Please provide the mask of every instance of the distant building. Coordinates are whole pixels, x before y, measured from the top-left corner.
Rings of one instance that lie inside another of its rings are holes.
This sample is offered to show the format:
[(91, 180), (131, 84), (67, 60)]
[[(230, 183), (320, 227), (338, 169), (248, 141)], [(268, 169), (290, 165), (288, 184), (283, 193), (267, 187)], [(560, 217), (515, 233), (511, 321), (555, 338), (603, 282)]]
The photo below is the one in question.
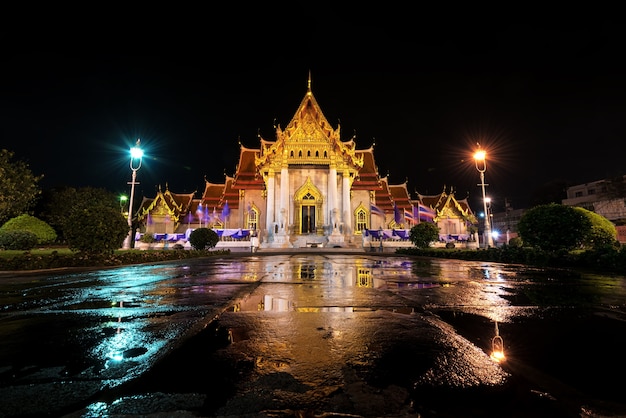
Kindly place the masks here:
[[(626, 196), (612, 191), (614, 182), (605, 179), (568, 187), (566, 192), (567, 198), (562, 200), (562, 204), (570, 206), (576, 206), (581, 207), (599, 214), (603, 216), (614, 223), (626, 220)], [(626, 175), (624, 180), (626, 183)]]
[(491, 217), (491, 226), (494, 244), (497, 246), (504, 244), (508, 244), (509, 240), (518, 236), (518, 224), (526, 209), (513, 209), (509, 207), (506, 207), (504, 212), (493, 213)]
[(618, 231), (618, 240), (622, 243), (626, 243), (626, 175), (622, 179), (617, 179), (613, 180), (607, 179), (600, 180), (568, 187), (566, 192), (567, 198), (562, 200), (563, 205), (580, 207), (596, 213), (603, 216), (615, 224)]

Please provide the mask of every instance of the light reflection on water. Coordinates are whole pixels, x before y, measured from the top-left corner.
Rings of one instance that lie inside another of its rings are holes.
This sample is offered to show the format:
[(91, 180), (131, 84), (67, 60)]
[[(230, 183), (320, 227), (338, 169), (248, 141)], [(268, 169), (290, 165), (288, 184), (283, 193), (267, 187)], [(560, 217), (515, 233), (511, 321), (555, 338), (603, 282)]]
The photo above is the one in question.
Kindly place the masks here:
[[(418, 331), (435, 342), (423, 345), (418, 341), (406, 347), (405, 357), (422, 350), (436, 359), (428, 370), (421, 370), (424, 381), (445, 385), (446, 373), (456, 373), (459, 385), (499, 381), (505, 373), (489, 359), (495, 328), (500, 325), (502, 345), (514, 349), (507, 356), (523, 353), (529, 343), (523, 335), (510, 335), (506, 326), (527, 318), (538, 320), (552, 311), (590, 306), (607, 316), (623, 319), (626, 315), (626, 282), (623, 277), (596, 276), (562, 272), (553, 272), (494, 263), (484, 263), (449, 260), (419, 260), (401, 257), (297, 255), (286, 256), (244, 257), (156, 265), (136, 266), (63, 276), (56, 280), (33, 282), (20, 290), (19, 298), (6, 293), (3, 300), (8, 320), (29, 321), (21, 312), (32, 309), (32, 316), (54, 313), (63, 316), (63, 326), (71, 323), (66, 318), (83, 323), (49, 336), (82, 348), (82, 353), (72, 352), (72, 356), (83, 355), (101, 363), (101, 370), (84, 368), (82, 377), (101, 378), (104, 385), (114, 386), (140, 374), (174, 342), (197, 323), (219, 316), (228, 327), (230, 341), (235, 348), (241, 342), (252, 343), (257, 367), (264, 370), (304, 370), (312, 380), (320, 379), (318, 355), (323, 354), (322, 367), (335, 379), (341, 379), (335, 364), (368, 363), (401, 333)], [(27, 333), (20, 331), (29, 328), (5, 326), (0, 332), (4, 341), (34, 338), (26, 344), (37, 345), (36, 338), (20, 334), (36, 334), (36, 326), (44, 326), (46, 320), (41, 320)], [(475, 318), (470, 324), (477, 328), (481, 338), (470, 341), (450, 325), (463, 316)], [(6, 342), (3, 348), (7, 358), (20, 357)], [(45, 294), (47, 299), (43, 301), (36, 308), (37, 297)], [(26, 364), (37, 359), (19, 359)], [(61, 352), (58, 362), (66, 361)]]

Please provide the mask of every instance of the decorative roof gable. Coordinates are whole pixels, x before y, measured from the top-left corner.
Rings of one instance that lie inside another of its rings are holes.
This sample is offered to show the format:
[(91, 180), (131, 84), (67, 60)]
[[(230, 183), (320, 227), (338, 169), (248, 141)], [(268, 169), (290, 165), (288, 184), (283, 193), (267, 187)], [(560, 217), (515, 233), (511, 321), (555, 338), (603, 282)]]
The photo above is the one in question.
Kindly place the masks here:
[(149, 214), (152, 216), (168, 216), (173, 222), (178, 223), (190, 210), (193, 200), (194, 193), (184, 194), (178, 194), (170, 192), (166, 183), (166, 189), (163, 193), (159, 185), (157, 195), (153, 198), (143, 198), (138, 213), (137, 221), (144, 221)]
[(340, 138), (340, 127), (334, 129), (324, 115), (311, 90), (311, 79), (309, 74), (307, 91), (292, 119), (283, 132), (280, 126), (275, 126), (277, 140), (272, 142), (261, 139), (261, 149), (255, 160), (258, 170), (265, 175), (270, 168), (277, 171), (281, 168), (288, 165), (310, 165), (325, 166), (356, 172), (364, 165), (362, 159), (355, 151), (355, 144), (353, 140), (342, 142)]
[(436, 211), (438, 218), (445, 217), (458, 218), (462, 218), (474, 224), (478, 222), (470, 207), (467, 198), (460, 200), (455, 199), (453, 188), (451, 188), (449, 193), (446, 193), (444, 185), (444, 190), (438, 195), (418, 195), (418, 201)]

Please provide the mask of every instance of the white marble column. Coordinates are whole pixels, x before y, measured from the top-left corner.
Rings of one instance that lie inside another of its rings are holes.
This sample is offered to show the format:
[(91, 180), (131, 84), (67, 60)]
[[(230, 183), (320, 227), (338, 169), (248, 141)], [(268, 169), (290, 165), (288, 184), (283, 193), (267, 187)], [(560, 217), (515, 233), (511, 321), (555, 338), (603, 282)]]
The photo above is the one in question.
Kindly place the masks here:
[(268, 173), (267, 186), (266, 209), (266, 226), (269, 236), (274, 235), (273, 226), (275, 214), (275, 173), (271, 168)]
[(344, 234), (347, 235), (351, 234), (352, 228), (352, 214), (350, 196), (350, 184), (349, 173), (346, 169), (343, 173), (342, 182), (342, 189), (343, 213), (342, 220), (344, 227)]
[(288, 206), (289, 200), (289, 176), (287, 167), (283, 167), (281, 170), (280, 191), (280, 210), (281, 218), (279, 221), (282, 232), (285, 233), (287, 226), (289, 222), (289, 210)]
[(335, 214), (338, 213), (339, 208), (337, 206), (338, 199), (337, 198), (337, 172), (336, 168), (331, 167), (329, 171), (328, 184), (328, 192), (329, 206), (328, 204), (329, 219), (334, 231), (338, 225), (334, 225), (337, 221), (335, 218)]

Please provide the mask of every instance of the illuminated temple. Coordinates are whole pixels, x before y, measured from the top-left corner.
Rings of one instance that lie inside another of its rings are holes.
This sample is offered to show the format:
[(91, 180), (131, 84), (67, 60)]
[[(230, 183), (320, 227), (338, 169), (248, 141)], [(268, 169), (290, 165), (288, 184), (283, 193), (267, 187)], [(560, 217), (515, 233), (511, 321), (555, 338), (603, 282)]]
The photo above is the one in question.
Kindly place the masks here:
[(380, 176), (374, 157), (374, 146), (359, 150), (354, 137), (342, 142), (340, 135), (340, 126), (334, 127), (328, 122), (313, 94), (309, 75), (306, 93), (289, 124), (284, 129), (279, 125), (275, 126), (275, 139), (267, 139), (259, 136), (259, 148), (247, 148), (240, 143), (239, 163), (233, 176), (226, 175), (223, 182), (213, 183), (205, 179), (205, 189), (199, 198), (192, 194), (178, 194), (166, 188), (153, 197), (144, 197), (136, 214), (141, 234), (151, 234), (160, 239), (180, 240), (197, 227), (207, 227), (216, 230), (223, 241), (235, 243), (257, 237), (261, 248), (324, 247), (360, 247), (371, 244), (372, 239), (406, 242), (409, 229), (417, 222), (435, 221), (438, 225), (442, 239), (467, 240), (476, 221), (466, 199), (457, 200), (452, 190), (432, 196), (410, 196), (406, 183), (389, 185), (388, 178)]

